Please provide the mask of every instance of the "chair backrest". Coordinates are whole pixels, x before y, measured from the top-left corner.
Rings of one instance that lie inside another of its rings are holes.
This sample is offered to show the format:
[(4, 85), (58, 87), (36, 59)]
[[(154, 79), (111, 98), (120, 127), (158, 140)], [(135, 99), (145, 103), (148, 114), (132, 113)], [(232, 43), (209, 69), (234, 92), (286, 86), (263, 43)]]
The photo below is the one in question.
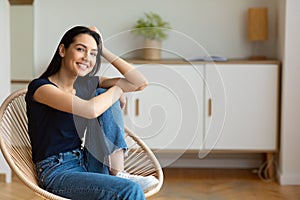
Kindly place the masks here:
[(39, 195), (45, 198), (53, 200), (66, 200), (66, 198), (63, 198), (48, 192), (39, 187), (37, 180), (33, 162), (32, 163), (31, 146), (28, 131), (26, 109), (25, 99), (26, 89), (22, 89), (15, 92), (10, 95), (3, 103), (0, 109), (0, 146), (4, 157), (12, 170), (22, 182)]
[(128, 173), (137, 175), (146, 176), (152, 175), (156, 177), (159, 181), (159, 184), (154, 188), (145, 193), (145, 197), (149, 197), (157, 193), (161, 189), (164, 179), (164, 177), (162, 169), (160, 164), (152, 150), (145, 144), (143, 140), (125, 126), (125, 139), (128, 146), (128, 155), (125, 159), (125, 169)]
[[(25, 95), (27, 91), (26, 89), (21, 89), (11, 94), (2, 104), (0, 110), (0, 146), (4, 157), (12, 170), (18, 177), (21, 181), (36, 193), (44, 198), (54, 200), (67, 200), (63, 198), (48, 192), (39, 187), (38, 184), (33, 162), (32, 163), (31, 145), (28, 133), (28, 123), (26, 111)], [(127, 128), (125, 127), (126, 138), (125, 139), (129, 148), (128, 156), (125, 159), (125, 170), (132, 174), (147, 176), (148, 175), (152, 175), (158, 178), (159, 184), (151, 190), (145, 193), (146, 197), (152, 196), (161, 189), (163, 182), (163, 171), (155, 155), (143, 141), (135, 134)]]

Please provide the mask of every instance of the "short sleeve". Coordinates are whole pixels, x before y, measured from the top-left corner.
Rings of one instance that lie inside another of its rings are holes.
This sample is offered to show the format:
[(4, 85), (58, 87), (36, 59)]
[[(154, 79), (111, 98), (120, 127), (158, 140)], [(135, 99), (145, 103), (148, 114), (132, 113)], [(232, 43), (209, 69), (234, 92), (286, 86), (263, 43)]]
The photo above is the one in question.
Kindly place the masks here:
[(53, 83), (51, 83), (48, 79), (44, 79), (38, 78), (39, 79), (35, 79), (29, 83), (28, 88), (26, 95), (26, 101), (31, 100), (33, 100), (33, 96), (36, 90), (43, 85), (47, 84), (51, 84), (53, 85)]

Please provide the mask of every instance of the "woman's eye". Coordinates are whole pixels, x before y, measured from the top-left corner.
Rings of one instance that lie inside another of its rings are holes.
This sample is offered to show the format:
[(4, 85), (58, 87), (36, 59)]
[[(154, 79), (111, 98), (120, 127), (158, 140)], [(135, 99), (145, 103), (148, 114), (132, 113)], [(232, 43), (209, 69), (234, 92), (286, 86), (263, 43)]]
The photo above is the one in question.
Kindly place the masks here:
[(97, 53), (93, 53), (92, 51), (91, 56), (96, 57), (97, 55)]
[(77, 51), (82, 52), (86, 51), (82, 48), (80, 47), (79, 47), (78, 46)]

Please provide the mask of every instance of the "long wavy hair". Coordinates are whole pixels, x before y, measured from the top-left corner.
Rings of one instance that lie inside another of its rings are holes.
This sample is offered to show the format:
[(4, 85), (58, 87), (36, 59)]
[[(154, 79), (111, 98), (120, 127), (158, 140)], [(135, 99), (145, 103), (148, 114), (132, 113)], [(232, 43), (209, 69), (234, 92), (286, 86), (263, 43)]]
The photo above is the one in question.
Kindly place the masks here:
[(87, 76), (92, 76), (96, 74), (99, 71), (101, 62), (102, 47), (102, 43), (101, 38), (98, 33), (95, 32), (91, 30), (87, 27), (81, 26), (75, 26), (67, 31), (63, 36), (60, 42), (52, 59), (46, 70), (40, 77), (41, 78), (46, 78), (56, 73), (60, 70), (62, 61), (62, 58), (59, 53), (59, 46), (64, 43), (65, 48), (69, 48), (70, 44), (74, 42), (74, 39), (77, 35), (82, 34), (88, 34), (92, 36), (95, 40), (97, 44), (98, 52), (95, 65), (92, 70)]

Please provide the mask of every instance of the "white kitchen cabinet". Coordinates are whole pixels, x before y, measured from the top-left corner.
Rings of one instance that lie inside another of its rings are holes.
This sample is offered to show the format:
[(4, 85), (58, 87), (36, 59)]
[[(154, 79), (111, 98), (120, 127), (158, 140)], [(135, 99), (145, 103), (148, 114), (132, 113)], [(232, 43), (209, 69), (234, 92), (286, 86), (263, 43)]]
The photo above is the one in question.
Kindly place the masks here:
[(205, 131), (205, 149), (212, 150), (244, 150), (267, 152), (276, 151), (277, 147), (278, 115), (278, 64), (207, 64), (205, 67), (206, 86), (205, 87), (206, 104)]
[[(277, 61), (269, 63), (245, 62), (224, 62), (215, 64), (202, 62), (191, 64), (186, 62), (174, 63), (147, 63), (139, 62), (134, 65), (145, 75), (149, 82), (148, 87), (142, 91), (127, 94), (128, 104), (124, 114), (126, 125), (139, 135), (152, 149), (165, 150), (203, 150), (207, 152), (214, 150), (259, 152), (275, 152), (277, 149), (278, 127), (279, 71), (279, 66)], [(108, 74), (116, 74), (116, 72), (109, 72)]]
[[(128, 101), (127, 107), (124, 112), (125, 124), (144, 140), (147, 145), (158, 153), (168, 153), (160, 158), (161, 166), (168, 166), (178, 159), (184, 152), (198, 153), (198, 158), (204, 158), (210, 153), (266, 153), (267, 170), (270, 177), (274, 177), (273, 158), (273, 153), (278, 150), (278, 130), (280, 87), (280, 70), (278, 61), (237, 61), (219, 62), (215, 64), (208, 62), (196, 62), (192, 64), (184, 61), (144, 61), (138, 60), (131, 62), (148, 78), (149, 84), (145, 90), (126, 94)], [(114, 69), (109, 67), (103, 75), (117, 76), (121, 75)]]

